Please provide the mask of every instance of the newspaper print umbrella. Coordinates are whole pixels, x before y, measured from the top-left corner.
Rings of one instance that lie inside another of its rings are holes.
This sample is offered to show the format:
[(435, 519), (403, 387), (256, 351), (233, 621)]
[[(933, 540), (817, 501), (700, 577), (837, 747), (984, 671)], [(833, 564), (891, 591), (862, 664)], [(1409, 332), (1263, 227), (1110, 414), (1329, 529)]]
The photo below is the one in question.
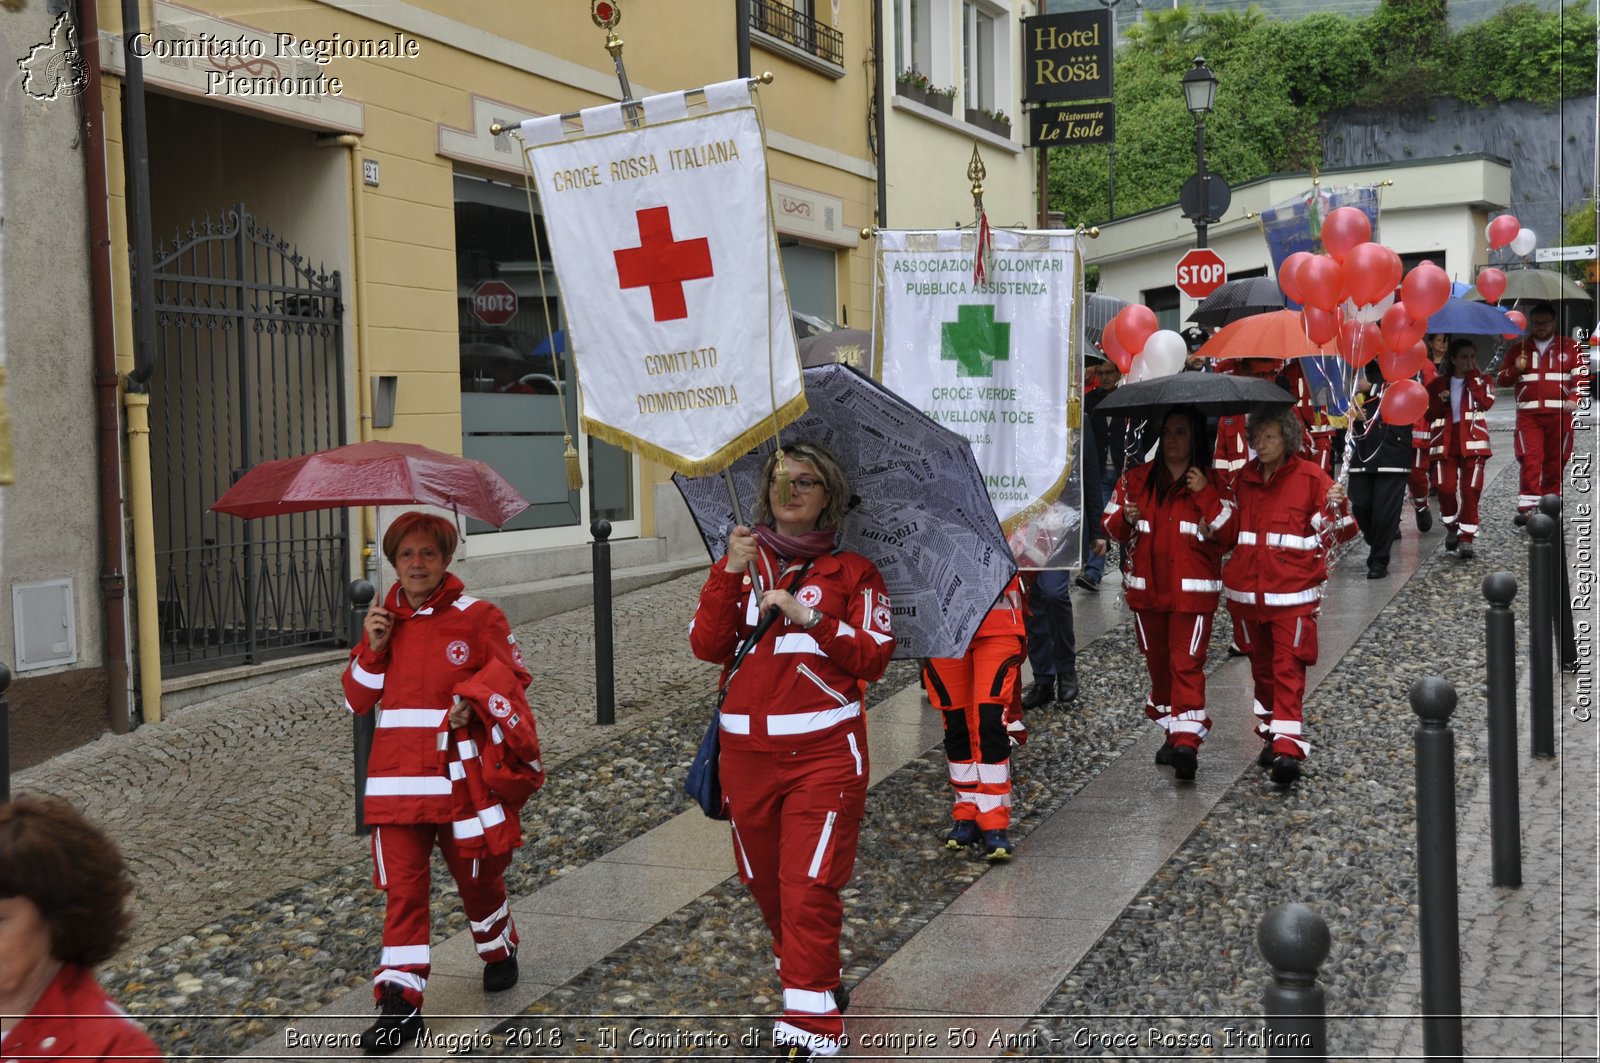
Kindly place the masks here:
[(458, 511), (499, 527), (528, 507), (529, 502), (485, 462), (439, 452), (417, 444), (369, 441), (260, 464), (249, 471), (209, 508), (215, 511), (250, 518), (349, 506), (427, 504)]
[[(833, 364), (803, 370), (808, 411), (783, 430), (784, 439), (818, 442), (838, 457), (860, 502), (847, 517), (842, 546), (872, 559), (884, 577), (893, 608), (897, 658), (960, 657), (991, 606), (1017, 569), (967, 439), (929, 419), (899, 396), (847, 366)], [(688, 478), (676, 473), (673, 478), (686, 501), (713, 559), (723, 556), (734, 513), (722, 476)], [(774, 444), (769, 441), (736, 461), (729, 470), (746, 509), (761, 489), (760, 471)]]
[(872, 333), (857, 329), (835, 329), (810, 336), (799, 340), (798, 351), (802, 367), (809, 367), (837, 363), (859, 368), (867, 365), (872, 345)]
[(1188, 320), (1212, 329), (1217, 329), (1246, 317), (1286, 309), (1286, 303), (1276, 280), (1264, 277), (1252, 277), (1225, 282), (1200, 302)]

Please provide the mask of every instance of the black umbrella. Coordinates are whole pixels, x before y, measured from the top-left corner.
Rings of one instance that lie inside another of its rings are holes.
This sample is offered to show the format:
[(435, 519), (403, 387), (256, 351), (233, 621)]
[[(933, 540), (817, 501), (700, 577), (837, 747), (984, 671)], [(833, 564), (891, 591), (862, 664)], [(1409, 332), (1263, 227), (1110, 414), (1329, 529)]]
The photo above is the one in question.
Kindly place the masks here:
[(1098, 344), (1105, 327), (1122, 309), (1130, 304), (1125, 301), (1105, 293), (1093, 292), (1084, 297), (1084, 321), (1086, 337), (1089, 344)]
[(803, 368), (836, 363), (849, 365), (863, 372), (867, 372), (871, 347), (872, 333), (863, 330), (842, 328), (813, 334), (800, 340), (797, 349)]
[[(883, 575), (892, 603), (897, 658), (959, 657), (1017, 568), (969, 442), (867, 377), (842, 365), (825, 365), (803, 371), (808, 410), (782, 431), (785, 439), (816, 441), (833, 452), (845, 469), (859, 503), (846, 520), (841, 545), (871, 558)], [(713, 560), (726, 552), (726, 536), (733, 523), (733, 507), (722, 475), (690, 478), (674, 473), (673, 482), (680, 489)], [(750, 499), (766, 488), (759, 471), (774, 445), (770, 439), (734, 463), (728, 470), (741, 498)]]
[(1266, 277), (1254, 277), (1226, 282), (1200, 302), (1188, 320), (1215, 329), (1243, 318), (1262, 313), (1285, 309), (1286, 303), (1276, 281)]
[(1133, 418), (1157, 416), (1175, 406), (1191, 406), (1208, 415), (1223, 415), (1249, 412), (1261, 405), (1292, 404), (1295, 400), (1292, 395), (1271, 381), (1219, 373), (1179, 373), (1168, 376), (1119, 386), (1100, 402), (1095, 413)]

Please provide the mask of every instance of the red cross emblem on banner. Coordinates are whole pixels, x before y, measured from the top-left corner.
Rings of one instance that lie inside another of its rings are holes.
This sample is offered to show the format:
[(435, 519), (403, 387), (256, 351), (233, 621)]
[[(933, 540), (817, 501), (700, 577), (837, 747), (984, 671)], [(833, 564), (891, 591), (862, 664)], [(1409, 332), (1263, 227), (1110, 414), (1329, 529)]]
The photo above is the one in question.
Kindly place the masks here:
[(708, 239), (702, 238), (680, 241), (673, 238), (668, 206), (637, 210), (636, 216), (641, 243), (639, 247), (616, 250), (614, 254), (621, 289), (647, 287), (650, 292), (655, 321), (681, 320), (688, 316), (683, 286), (687, 281), (712, 277), (713, 271)]

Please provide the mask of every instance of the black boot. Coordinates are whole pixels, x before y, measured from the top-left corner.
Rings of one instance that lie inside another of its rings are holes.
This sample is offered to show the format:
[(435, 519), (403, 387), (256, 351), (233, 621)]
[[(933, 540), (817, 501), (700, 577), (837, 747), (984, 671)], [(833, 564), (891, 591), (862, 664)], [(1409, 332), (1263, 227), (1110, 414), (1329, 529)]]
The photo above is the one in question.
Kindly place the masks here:
[(486, 964), (483, 973), (483, 987), (486, 992), (500, 992), (510, 989), (517, 984), (519, 973), (515, 949), (513, 948), (504, 960)]
[(1054, 677), (1039, 678), (1024, 692), (1021, 702), (1021, 706), (1024, 711), (1034, 710), (1050, 705), (1056, 697), (1055, 691), (1056, 685)]
[(1058, 676), (1056, 686), (1056, 699), (1058, 703), (1067, 703), (1075, 701), (1079, 694), (1079, 684), (1075, 672)]
[(361, 1035), (360, 1041), (363, 1052), (368, 1055), (390, 1055), (412, 1043), (423, 1030), (424, 1023), (419, 1007), (407, 1001), (398, 987), (385, 984), (377, 1004), (380, 1010), (379, 1018)]

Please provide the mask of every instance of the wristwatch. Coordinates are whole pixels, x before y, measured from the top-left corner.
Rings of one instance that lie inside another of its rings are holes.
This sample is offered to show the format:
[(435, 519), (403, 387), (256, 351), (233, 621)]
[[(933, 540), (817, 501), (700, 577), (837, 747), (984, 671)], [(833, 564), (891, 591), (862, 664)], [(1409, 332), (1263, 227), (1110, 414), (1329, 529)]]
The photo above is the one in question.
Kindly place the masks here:
[(815, 607), (809, 607), (809, 611), (806, 619), (801, 625), (802, 629), (808, 631), (816, 627), (823, 620), (823, 615), (820, 610)]

